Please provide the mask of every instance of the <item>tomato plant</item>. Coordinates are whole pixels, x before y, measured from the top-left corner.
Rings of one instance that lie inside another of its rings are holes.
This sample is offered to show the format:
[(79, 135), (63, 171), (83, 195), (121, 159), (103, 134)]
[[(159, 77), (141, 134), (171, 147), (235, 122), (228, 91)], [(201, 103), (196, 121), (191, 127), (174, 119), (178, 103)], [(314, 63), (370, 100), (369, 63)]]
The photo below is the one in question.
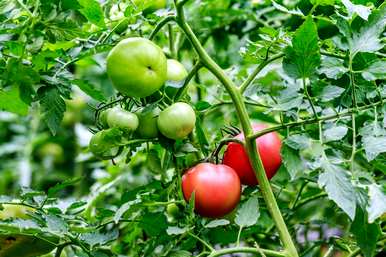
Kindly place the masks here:
[[(386, 3), (378, 0), (134, 0), (1, 0), (0, 8), (0, 256), (88, 257), (149, 256), (198, 256), (203, 257), (236, 256), (319, 257), (376, 257), (384, 255), (386, 198), (385, 181), (386, 159), (386, 52), (385, 47)], [(24, 210), (19, 218), (16, 210)]]
[[(277, 133), (271, 132), (257, 138), (256, 143), (259, 153), (267, 178), (270, 179), (276, 174), (281, 164), (281, 141)], [(242, 183), (248, 185), (254, 185), (258, 184), (254, 171), (252, 167), (247, 153), (243, 145), (235, 142), (230, 142), (228, 145), (223, 157), (223, 163), (233, 168), (239, 176)], [(267, 128), (264, 124), (254, 124), (253, 127), (254, 132), (257, 132)], [(241, 133), (234, 138), (244, 141), (244, 135)]]

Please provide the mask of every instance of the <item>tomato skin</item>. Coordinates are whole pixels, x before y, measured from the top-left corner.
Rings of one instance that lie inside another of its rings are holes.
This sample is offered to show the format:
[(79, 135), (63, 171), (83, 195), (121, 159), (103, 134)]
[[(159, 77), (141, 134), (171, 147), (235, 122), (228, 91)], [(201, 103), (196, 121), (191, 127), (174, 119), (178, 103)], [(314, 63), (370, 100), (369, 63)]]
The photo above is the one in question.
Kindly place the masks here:
[(154, 138), (158, 136), (159, 131), (157, 125), (157, 120), (160, 110), (157, 108), (150, 110), (143, 109), (145, 110), (143, 110), (137, 114), (139, 121), (139, 125), (137, 129), (138, 134), (143, 138)]
[[(228, 143), (228, 145), (223, 157), (223, 164), (227, 165), (231, 167), (236, 171), (239, 176), (241, 181), (243, 184), (253, 186), (258, 184), (255, 174), (249, 160), (247, 153), (242, 145), (235, 142)], [(281, 140), (276, 132), (271, 132), (260, 137), (256, 139), (256, 143), (258, 147), (261, 159), (262, 160), (267, 177), (270, 179), (275, 175), (281, 164)], [(268, 127), (263, 124), (255, 124), (252, 131), (257, 132)], [(234, 137), (240, 140), (244, 140), (244, 136), (242, 133)]]
[(122, 40), (109, 52), (107, 59), (107, 72), (115, 88), (121, 93), (127, 96), (134, 97), (145, 97), (154, 93), (159, 90), (166, 80), (167, 70), (166, 58), (161, 48), (149, 40), (144, 38), (134, 37)]
[(4, 209), (0, 210), (0, 220), (5, 220), (10, 218), (14, 218), (27, 219), (28, 217), (27, 213), (29, 212), (33, 212), (35, 210), (32, 208), (20, 205), (6, 204), (2, 204), (3, 208)]
[(185, 79), (188, 75), (188, 73), (185, 67), (178, 61), (174, 59), (168, 59), (167, 62), (167, 80), (172, 81), (181, 81)]
[(161, 112), (157, 120), (157, 125), (159, 130), (165, 137), (176, 140), (185, 138), (189, 134), (191, 133), (194, 128), (196, 119), (195, 113), (192, 107), (185, 103), (181, 102), (177, 102), (168, 107)]
[(138, 118), (135, 114), (125, 110), (119, 107), (115, 107), (109, 110), (108, 110), (106, 119), (107, 123), (110, 128), (116, 127), (121, 129), (126, 132), (131, 132), (136, 130), (139, 124)]
[(119, 148), (118, 143), (122, 137), (121, 131), (117, 132), (118, 128), (113, 128), (111, 129), (103, 130), (96, 133), (92, 136), (90, 141), (89, 144), (89, 149), (93, 154), (95, 156), (100, 159), (110, 159), (114, 157), (119, 151)]
[(241, 190), (241, 184), (236, 172), (231, 167), (221, 164), (201, 163), (189, 169), (182, 177), (182, 188), (185, 200), (188, 202), (193, 192), (195, 192), (195, 211), (202, 216), (206, 217), (215, 218), (223, 217), (225, 215), (231, 212), (236, 207), (240, 200)]

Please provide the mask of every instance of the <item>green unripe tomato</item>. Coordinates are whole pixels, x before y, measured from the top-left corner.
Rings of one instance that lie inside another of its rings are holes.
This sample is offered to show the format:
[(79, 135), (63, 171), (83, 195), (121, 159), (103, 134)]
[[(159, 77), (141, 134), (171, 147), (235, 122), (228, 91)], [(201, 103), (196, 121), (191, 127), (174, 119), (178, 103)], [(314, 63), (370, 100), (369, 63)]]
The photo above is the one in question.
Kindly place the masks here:
[(172, 81), (181, 81), (185, 79), (188, 75), (188, 73), (184, 66), (178, 61), (173, 59), (168, 59), (167, 62), (167, 80)]
[(115, 107), (107, 111), (107, 116), (106, 120), (109, 127), (112, 128), (116, 127), (126, 132), (132, 132), (136, 130), (139, 124), (138, 118), (135, 114), (125, 110), (119, 107)]
[(167, 61), (162, 49), (148, 39), (137, 37), (123, 39), (111, 50), (107, 58), (107, 72), (115, 88), (121, 93), (127, 96), (134, 97), (145, 97), (151, 95), (161, 88), (166, 80), (167, 70)]
[(100, 112), (99, 117), (99, 121), (103, 128), (108, 128), (107, 119), (107, 114), (109, 110), (109, 109), (105, 110), (104, 110)]
[(137, 114), (139, 121), (139, 125), (137, 129), (138, 134), (143, 138), (154, 138), (158, 136), (158, 133), (157, 120), (160, 110), (157, 108), (155, 108), (150, 110), (144, 109), (138, 113)]
[(2, 205), (3, 209), (1, 210), (0, 211), (0, 220), (3, 220), (13, 218), (27, 219), (28, 217), (27, 213), (30, 212), (31, 212), (35, 209), (24, 206), (9, 204), (4, 204)]
[(158, 117), (157, 122), (158, 128), (163, 135), (168, 138), (176, 140), (185, 138), (189, 133), (191, 133), (195, 125), (196, 118), (195, 113), (191, 106), (185, 103), (181, 102), (177, 102), (163, 110)]
[(172, 203), (167, 205), (167, 213), (170, 217), (175, 218), (177, 218), (179, 216), (180, 212), (179, 208), (176, 203)]
[(38, 154), (42, 159), (49, 156), (50, 157), (52, 157), (55, 162), (62, 162), (64, 159), (64, 154), (63, 147), (60, 145), (56, 143), (48, 142), (41, 146), (38, 151)]
[(109, 129), (100, 131), (93, 135), (91, 138), (89, 145), (89, 149), (94, 155), (95, 156), (100, 159), (110, 159), (116, 156), (119, 152), (119, 144), (122, 139), (122, 131), (116, 128), (112, 128), (114, 129)]

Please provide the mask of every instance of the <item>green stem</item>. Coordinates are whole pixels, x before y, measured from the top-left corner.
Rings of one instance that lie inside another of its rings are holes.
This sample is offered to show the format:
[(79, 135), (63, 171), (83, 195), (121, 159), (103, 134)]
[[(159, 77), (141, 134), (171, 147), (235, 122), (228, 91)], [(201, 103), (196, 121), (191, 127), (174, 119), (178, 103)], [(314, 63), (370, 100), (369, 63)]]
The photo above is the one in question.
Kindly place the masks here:
[(263, 253), (267, 256), (280, 257), (286, 257), (287, 255), (283, 252), (274, 251), (270, 250), (264, 249), (259, 248), (259, 249), (251, 247), (235, 247), (233, 248), (228, 248), (226, 249), (213, 251), (208, 257), (218, 257), (223, 256), (228, 254), (237, 253), (253, 253), (258, 254)]
[(241, 231), (242, 233), (243, 226), (240, 226), (238, 233), (236, 244), (237, 247), (239, 247), (240, 243)]
[(175, 96), (174, 97), (174, 101), (178, 101), (185, 93), (187, 89), (189, 83), (194, 76), (200, 70), (202, 66), (202, 64), (199, 60), (193, 67), (192, 69), (189, 73), (184, 82), (184, 83), (181, 88), (179, 88)]
[[(192, 30), (185, 20), (182, 4), (176, 4), (177, 16), (176, 21), (191, 43), (204, 66), (223, 84), (234, 103), (236, 111), (243, 129), (244, 135), (250, 136), (253, 132), (245, 104), (243, 102), (242, 95), (241, 93), (233, 82), (210, 56), (208, 55)], [(265, 172), (261, 159), (257, 150), (256, 141), (254, 140), (246, 140), (246, 148), (253, 168), (257, 176), (264, 199), (278, 229), (280, 237), (289, 257), (297, 257), (298, 255), (297, 251), (283, 218)], [(213, 255), (217, 257), (221, 255)]]
[(354, 75), (353, 69), (352, 67), (353, 57), (350, 53), (349, 60), (349, 69), (350, 79), (350, 83), (352, 91), (352, 95), (353, 107), (357, 107), (356, 92), (355, 86)]
[(357, 249), (347, 255), (346, 257), (354, 257), (360, 254), (361, 251), (360, 248), (357, 248)]
[(258, 65), (255, 69), (240, 86), (240, 92), (243, 93), (244, 93), (246, 89), (254, 80), (259, 73), (270, 63), (285, 56), (285, 54), (278, 54), (264, 61)]
[(156, 35), (162, 28), (164, 26), (170, 22), (175, 20), (175, 16), (173, 15), (169, 15), (164, 18), (159, 22), (151, 33), (149, 37), (149, 40), (153, 40)]
[(189, 235), (199, 241), (204, 245), (212, 252), (213, 252), (216, 250), (204, 240), (190, 232), (188, 232), (188, 236)]
[(168, 24), (168, 31), (169, 47), (170, 53), (172, 58), (176, 59), (176, 53), (174, 45), (174, 41), (173, 28), (171, 24), (169, 22)]
[(338, 119), (345, 116), (349, 116), (353, 113), (359, 111), (366, 110), (374, 107), (375, 106), (382, 105), (383, 101), (379, 101), (374, 103), (356, 108), (352, 108), (334, 115), (323, 116), (318, 118), (319, 119), (310, 119), (294, 122), (285, 123), (281, 125), (276, 126), (265, 129), (258, 132), (249, 137), (251, 139), (255, 139), (265, 134), (283, 129), (310, 124), (317, 123), (321, 121), (332, 120)]
[(356, 152), (356, 124), (355, 119), (355, 115), (354, 111), (351, 115), (352, 123), (352, 151), (350, 161), (350, 165), (351, 171), (353, 174), (354, 168), (354, 163)]
[(318, 116), (316, 110), (316, 109), (310, 96), (308, 92), (306, 81), (304, 77), (302, 79), (304, 92), (308, 100), (310, 105), (311, 105), (312, 110), (316, 120), (317, 118), (318, 120)]

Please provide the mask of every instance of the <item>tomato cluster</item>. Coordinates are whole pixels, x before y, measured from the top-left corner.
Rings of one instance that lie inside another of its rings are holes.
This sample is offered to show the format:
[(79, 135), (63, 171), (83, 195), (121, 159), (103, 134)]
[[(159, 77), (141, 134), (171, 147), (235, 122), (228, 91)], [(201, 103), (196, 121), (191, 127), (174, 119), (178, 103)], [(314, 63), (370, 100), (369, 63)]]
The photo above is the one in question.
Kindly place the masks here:
[[(104, 108), (99, 114), (99, 123), (104, 129), (94, 134), (90, 141), (89, 149), (96, 156), (102, 159), (110, 159), (120, 153), (120, 149), (133, 134), (137, 134), (140, 138), (147, 139), (157, 138), (161, 135), (167, 138), (174, 140), (184, 139), (194, 128), (196, 119), (195, 112), (191, 106), (183, 102), (176, 102), (165, 108), (156, 105), (140, 106), (135, 110), (129, 111), (124, 108), (117, 106), (110, 108)], [(167, 59), (161, 48), (147, 39), (136, 37), (122, 40), (111, 50), (107, 58), (107, 73), (111, 80), (114, 87), (121, 94), (130, 98), (145, 98), (157, 93), (165, 83), (167, 81), (179, 82), (185, 79), (188, 75), (184, 66), (176, 60), (172, 59)], [(151, 3), (155, 4), (162, 4), (161, 1)]]

